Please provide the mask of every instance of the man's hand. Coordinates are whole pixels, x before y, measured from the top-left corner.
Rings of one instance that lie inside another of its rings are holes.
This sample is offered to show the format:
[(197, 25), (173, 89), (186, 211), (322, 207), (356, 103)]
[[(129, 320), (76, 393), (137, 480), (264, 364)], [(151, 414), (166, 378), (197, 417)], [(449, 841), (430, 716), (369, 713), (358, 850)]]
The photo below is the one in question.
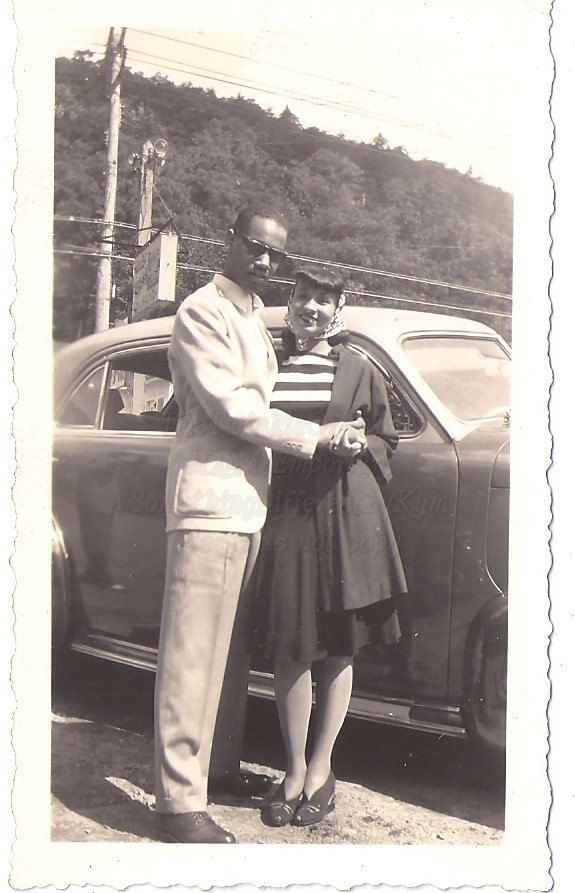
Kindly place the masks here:
[(347, 458), (352, 458), (360, 454), (366, 447), (367, 443), (365, 435), (365, 420), (360, 416), (351, 422), (344, 422), (332, 423), (321, 426), (318, 445), (327, 448), (335, 454)]

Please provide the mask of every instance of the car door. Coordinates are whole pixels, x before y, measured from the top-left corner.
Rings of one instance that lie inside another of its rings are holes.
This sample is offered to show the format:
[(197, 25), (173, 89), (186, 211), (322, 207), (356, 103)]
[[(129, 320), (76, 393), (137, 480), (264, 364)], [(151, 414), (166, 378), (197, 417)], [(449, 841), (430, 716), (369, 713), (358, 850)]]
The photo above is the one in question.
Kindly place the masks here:
[(370, 341), (356, 337), (356, 346), (378, 369), (386, 379), (391, 409), (399, 441), (391, 463), (393, 479), (385, 488), (384, 495), (400, 551), (410, 594), (398, 600), (402, 637), (398, 645), (367, 647), (356, 657), (354, 693), (371, 697), (404, 697), (425, 703), (446, 700), (448, 692), (448, 667), (452, 578), (458, 474), (457, 459), (453, 443), (388, 356)]
[[(152, 650), (158, 643), (165, 565), (165, 529), (164, 494), (168, 455), (176, 422), (168, 364), (165, 345), (117, 349), (86, 377), (64, 408), (56, 434), (54, 452), (54, 512), (63, 532), (72, 564), (75, 587), (75, 639), (111, 650), (134, 646)], [(91, 410), (91, 426), (77, 424), (78, 407), (85, 409), (89, 390), (100, 392), (97, 411)]]

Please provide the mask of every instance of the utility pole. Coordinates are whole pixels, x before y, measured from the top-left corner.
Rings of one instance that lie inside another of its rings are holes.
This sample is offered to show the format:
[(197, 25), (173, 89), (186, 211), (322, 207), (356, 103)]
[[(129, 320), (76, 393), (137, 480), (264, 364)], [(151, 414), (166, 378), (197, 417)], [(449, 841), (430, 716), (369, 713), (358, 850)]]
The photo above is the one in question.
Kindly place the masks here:
[(137, 242), (139, 246), (145, 245), (151, 238), (153, 192), (156, 173), (165, 163), (168, 145), (164, 139), (158, 139), (153, 143), (148, 138), (142, 147), (142, 152), (141, 156), (136, 155), (132, 156), (132, 163), (134, 167), (139, 163), (140, 167), (140, 196), (138, 220)]
[(150, 240), (151, 235), (153, 196), (153, 192), (155, 172), (155, 163), (154, 144), (148, 139), (142, 147), (140, 178), (140, 197), (138, 219), (137, 243), (140, 247)]
[(108, 330), (110, 320), (110, 303), (112, 279), (112, 257), (118, 169), (118, 150), (121, 116), (120, 87), (126, 52), (124, 42), (127, 28), (110, 28), (107, 44), (106, 59), (108, 70), (110, 93), (110, 110), (107, 147), (106, 189), (100, 250), (102, 256), (98, 264), (95, 312), (95, 332)]
[(131, 156), (130, 163), (135, 174), (139, 173), (140, 183), (140, 195), (137, 234), (137, 247), (134, 264), (132, 310), (129, 319), (137, 318), (156, 301), (173, 301), (175, 296), (177, 261), (178, 235), (174, 232), (171, 219), (152, 236), (152, 212), (155, 177), (166, 162), (168, 145), (165, 139), (161, 138), (153, 142), (149, 139), (143, 144), (141, 154), (135, 153)]

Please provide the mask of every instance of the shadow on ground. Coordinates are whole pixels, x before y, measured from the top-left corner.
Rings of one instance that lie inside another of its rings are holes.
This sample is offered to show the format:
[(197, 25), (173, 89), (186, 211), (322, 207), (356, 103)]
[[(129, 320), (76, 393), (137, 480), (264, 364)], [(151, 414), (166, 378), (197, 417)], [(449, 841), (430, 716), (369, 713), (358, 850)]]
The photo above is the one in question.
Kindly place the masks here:
[[(54, 794), (66, 806), (90, 820), (101, 821), (123, 834), (154, 839), (152, 801), (153, 777), (153, 675), (75, 655), (54, 677), (54, 710), (59, 716), (53, 732)], [(477, 753), (467, 742), (387, 727), (349, 718), (336, 747), (334, 766), (337, 778), (397, 800), (444, 815), (500, 830), (504, 828), (504, 802), (505, 773), (503, 761)], [(243, 756), (248, 763), (270, 767), (282, 775), (283, 751), (274, 703), (250, 700)], [(115, 809), (121, 799), (130, 801), (119, 820)], [(75, 748), (80, 757), (76, 762), (70, 748)]]
[[(52, 794), (66, 810), (54, 808), (53, 839), (67, 839), (66, 826), (70, 821), (66, 809), (74, 815), (78, 833), (74, 838), (88, 841), (97, 827), (99, 839), (118, 840), (114, 831), (127, 835), (127, 839), (155, 839), (152, 789), (153, 783), (153, 744), (147, 736), (87, 721), (71, 720), (59, 716), (52, 724)], [(102, 839), (101, 825), (109, 830)]]

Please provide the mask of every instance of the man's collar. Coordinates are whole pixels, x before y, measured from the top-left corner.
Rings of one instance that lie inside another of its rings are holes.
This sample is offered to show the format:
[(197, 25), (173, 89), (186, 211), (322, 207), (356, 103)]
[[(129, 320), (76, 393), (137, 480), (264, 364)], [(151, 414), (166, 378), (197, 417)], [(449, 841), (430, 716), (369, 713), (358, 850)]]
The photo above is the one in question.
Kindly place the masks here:
[(229, 300), (243, 313), (249, 313), (260, 309), (264, 306), (259, 296), (254, 293), (247, 292), (240, 286), (220, 273), (216, 273), (213, 278), (213, 282), (220, 293)]

